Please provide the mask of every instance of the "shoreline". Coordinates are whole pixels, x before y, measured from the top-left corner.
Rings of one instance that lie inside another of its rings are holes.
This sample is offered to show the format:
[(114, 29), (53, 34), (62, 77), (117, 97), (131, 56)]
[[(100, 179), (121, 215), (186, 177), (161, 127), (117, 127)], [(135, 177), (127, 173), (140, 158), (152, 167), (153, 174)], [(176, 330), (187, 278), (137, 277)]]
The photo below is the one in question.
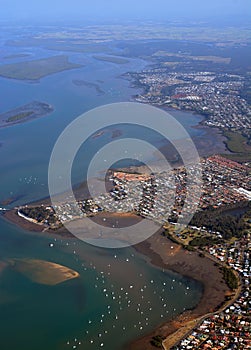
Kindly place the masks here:
[[(127, 350), (137, 350), (154, 349), (155, 347), (150, 344), (152, 337), (159, 335), (163, 337), (167, 343), (170, 336), (175, 337), (175, 343), (184, 335), (183, 331), (188, 332), (201, 320), (209, 314), (218, 312), (226, 302), (226, 297), (231, 293), (224, 280), (219, 268), (212, 260), (206, 257), (200, 257), (198, 252), (188, 252), (180, 245), (163, 236), (156, 234), (147, 240), (135, 246), (136, 251), (140, 254), (152, 265), (169, 270), (182, 275), (188, 278), (193, 279), (201, 283), (203, 287), (202, 295), (200, 300), (195, 308), (185, 311), (175, 318), (161, 324), (150, 333), (142, 337), (135, 340), (126, 347)], [(178, 336), (179, 329), (183, 335)], [(169, 347), (165, 347), (167, 350)]]
[(48, 116), (55, 111), (55, 108), (50, 104), (44, 102), (38, 101), (33, 101), (31, 102), (26, 104), (8, 111), (0, 114), (0, 128), (4, 128), (14, 126), (28, 122)]
[(203, 119), (190, 127), (196, 130), (202, 130), (204, 133), (204, 135), (197, 136), (193, 136), (192, 139), (196, 147), (200, 151), (199, 153), (200, 157), (207, 157), (217, 153), (217, 154), (221, 154), (228, 155), (233, 153), (229, 151), (226, 145), (227, 138), (224, 136), (224, 132), (221, 128), (209, 126), (204, 124), (205, 119), (206, 121), (206, 116), (197, 112), (193, 110), (186, 110), (172, 107), (160, 106), (160, 108), (167, 112), (173, 112), (171, 111), (181, 112), (185, 114), (190, 114)]
[[(136, 350), (155, 349), (150, 343), (153, 336), (160, 335), (167, 341), (171, 335), (172, 338), (178, 336), (178, 330), (183, 333), (188, 327), (192, 328), (208, 314), (218, 312), (226, 302), (226, 297), (233, 294), (229, 289), (224, 281), (218, 265), (216, 265), (214, 261), (208, 257), (201, 257), (197, 251), (191, 252), (184, 249), (180, 244), (172, 242), (169, 238), (162, 236), (160, 230), (147, 240), (133, 246), (137, 253), (139, 253), (146, 262), (156, 267), (171, 271), (179, 274), (187, 278), (195, 280), (201, 283), (202, 287), (202, 295), (196, 307), (185, 311), (176, 317), (161, 324), (150, 333), (133, 341), (124, 348), (130, 350)], [(5, 212), (3, 217), (8, 221), (26, 230), (38, 233), (42, 232), (49, 234), (60, 235), (61, 238), (75, 238), (64, 227), (56, 231), (48, 230), (43, 226), (25, 220), (17, 215), (15, 209)], [(107, 213), (112, 217), (125, 217), (134, 220), (133, 215), (128, 213), (125, 215)]]
[[(154, 266), (172, 271), (202, 283), (203, 287), (202, 295), (196, 307), (181, 314), (175, 318), (160, 325), (149, 334), (133, 341), (127, 348), (129, 350), (143, 350), (156, 349), (150, 345), (151, 336), (162, 334), (166, 336), (171, 335), (175, 336), (176, 331), (180, 328), (192, 322), (194, 328), (193, 322), (197, 323), (208, 315), (207, 309), (219, 311), (222, 306), (220, 306), (221, 298), (225, 300), (225, 297), (229, 290), (226, 286), (225, 282), (222, 284), (222, 276), (213, 272), (219, 271), (219, 267), (215, 266), (213, 261), (207, 257), (201, 258), (197, 252), (189, 252), (183, 249), (181, 245), (174, 243), (159, 233), (149, 239), (133, 247), (146, 261), (146, 263)], [(203, 125), (202, 121), (192, 127), (195, 129), (202, 129), (205, 133), (204, 135), (197, 137), (195, 143), (197, 148), (204, 153), (199, 155), (204, 157), (209, 147), (210, 153), (214, 153), (214, 150), (220, 149), (219, 153), (223, 153), (221, 149), (225, 148), (224, 154), (230, 153), (222, 140), (226, 139), (220, 129)], [(18, 216), (14, 207), (3, 214), (3, 218), (13, 224), (26, 230), (38, 233), (55, 235), (61, 238), (76, 238), (63, 227), (57, 230), (47, 229), (45, 226), (30, 222)], [(207, 142), (211, 135), (212, 139), (216, 142)], [(40, 80), (30, 80), (30, 83), (35, 83), (39, 81)], [(205, 118), (205, 116), (198, 114), (198, 116)], [(174, 107), (170, 110), (177, 110)], [(11, 80), (17, 78), (7, 78)], [(179, 111), (186, 112), (184, 110)]]
[[(60, 237), (65, 237), (69, 238), (70, 237), (74, 238), (75, 236), (72, 234), (63, 226), (56, 229), (48, 228), (44, 225), (30, 221), (21, 216), (19, 216), (17, 212), (17, 208), (13, 208), (2, 213), (2, 217), (7, 221), (11, 223), (16, 226), (28, 231), (37, 233), (41, 232), (50, 234), (60, 235)], [(127, 213), (118, 213), (106, 212), (102, 212), (88, 218), (97, 223), (102, 224), (105, 228), (105, 226), (109, 227), (113, 224), (115, 220), (119, 220), (119, 227), (125, 227), (136, 224), (143, 219), (135, 214), (129, 212)], [(102, 222), (104, 217), (106, 218), (106, 222)]]
[(63, 239), (66, 238), (74, 238), (74, 237), (64, 226), (57, 229), (58, 230), (49, 229), (42, 225), (26, 220), (18, 215), (15, 208), (8, 210), (2, 214), (3, 219), (12, 224), (22, 229), (31, 233), (41, 233), (49, 235), (54, 235)]

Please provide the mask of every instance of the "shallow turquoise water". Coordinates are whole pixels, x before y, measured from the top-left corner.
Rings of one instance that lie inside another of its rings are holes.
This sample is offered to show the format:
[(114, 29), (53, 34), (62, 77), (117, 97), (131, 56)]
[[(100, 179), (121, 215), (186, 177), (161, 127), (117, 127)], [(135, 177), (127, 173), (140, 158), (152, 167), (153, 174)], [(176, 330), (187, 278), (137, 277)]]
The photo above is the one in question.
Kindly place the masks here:
[[(129, 340), (144, 334), (162, 322), (180, 313), (186, 308), (191, 308), (196, 305), (201, 295), (201, 286), (197, 283), (181, 276), (152, 267), (131, 248), (116, 251), (95, 248), (73, 239), (69, 240), (42, 236), (38, 234), (27, 233), (1, 219), (1, 240), (0, 253), (1, 259), (16, 258), (31, 258), (48, 260), (71, 267), (80, 273), (80, 279), (69, 281), (57, 286), (46, 286), (35, 283), (18, 273), (8, 268), (2, 272), (0, 282), (0, 295), (1, 349), (69, 349), (67, 342), (74, 345), (76, 338), (80, 349), (98, 349), (103, 342), (103, 349), (121, 349)], [(54, 247), (49, 247), (52, 242)]]
[[(116, 251), (95, 248), (73, 239), (69, 240), (40, 234), (28, 233), (0, 218), (0, 259), (17, 258), (44, 259), (71, 267), (80, 273), (80, 278), (54, 287), (40, 285), (7, 268), (0, 274), (0, 324), (1, 328), (0, 349), (7, 350), (51, 350), (68, 349), (76, 346), (81, 349), (99, 349), (119, 350), (129, 341), (146, 333), (164, 321), (197, 304), (201, 294), (201, 286), (196, 282), (175, 274), (157, 269), (151, 266), (131, 248)], [(48, 195), (47, 182), (47, 171), (50, 154), (57, 138), (67, 124), (80, 114), (90, 109), (103, 104), (122, 101), (128, 101), (135, 92), (124, 79), (117, 79), (120, 74), (129, 70), (138, 70), (146, 64), (142, 61), (133, 60), (127, 65), (120, 66), (93, 60), (88, 56), (72, 54), (71, 60), (77, 62), (84, 60), (86, 67), (53, 75), (33, 84), (0, 78), (1, 99), (0, 113), (34, 100), (44, 101), (52, 104), (56, 110), (51, 115), (28, 123), (0, 129), (0, 169), (1, 175), (0, 200), (12, 197), (17, 199), (11, 206), (39, 199)], [(200, 119), (191, 114), (185, 116), (180, 112), (173, 112), (176, 116), (193, 135), (198, 135), (203, 132), (192, 128)], [(100, 84), (106, 95), (97, 96), (95, 90), (85, 87), (78, 87), (72, 84), (72, 79), (81, 79), (92, 82), (103, 80)], [(49, 55), (47, 51), (39, 50), (34, 55)], [(81, 176), (76, 172), (74, 182), (81, 181)], [(126, 128), (123, 131), (126, 136), (130, 129)], [(97, 140), (96, 146), (100, 146), (102, 141)], [(54, 242), (54, 248), (49, 246)], [(82, 166), (86, 165), (84, 160)]]

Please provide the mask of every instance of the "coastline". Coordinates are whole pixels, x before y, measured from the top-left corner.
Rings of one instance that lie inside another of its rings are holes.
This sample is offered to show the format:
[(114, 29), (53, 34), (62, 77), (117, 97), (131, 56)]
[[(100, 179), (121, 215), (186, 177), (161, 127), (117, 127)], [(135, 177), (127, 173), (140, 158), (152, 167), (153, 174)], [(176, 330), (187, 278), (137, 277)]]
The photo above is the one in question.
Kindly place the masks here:
[(10, 127), (16, 125), (21, 124), (44, 117), (48, 116), (49, 115), (55, 111), (54, 107), (50, 104), (43, 102), (37, 101), (33, 101), (24, 105), (0, 114), (0, 128)]
[(195, 111), (191, 110), (184, 110), (172, 107), (160, 106), (164, 111), (169, 112), (176, 111), (184, 113), (184, 114), (189, 113), (202, 119), (201, 121), (191, 127), (198, 130), (201, 130), (205, 133), (201, 136), (196, 136), (192, 137), (194, 143), (199, 152), (200, 157), (207, 157), (217, 153), (218, 154), (231, 154), (226, 145), (227, 140), (224, 134), (222, 129), (216, 127), (212, 127), (204, 124), (205, 119), (206, 121), (206, 116)]
[[(2, 214), (2, 217), (9, 222), (21, 228), (30, 232), (38, 232), (36, 233), (42, 232), (50, 234), (58, 235), (62, 238), (66, 237), (69, 238), (76, 238), (63, 226), (56, 229), (46, 228), (43, 224), (39, 224), (25, 219), (17, 214), (17, 208), (12, 209), (8, 210)], [(104, 226), (105, 227), (111, 227), (117, 221), (120, 227), (125, 227), (136, 224), (142, 220), (140, 217), (132, 213), (119, 213), (105, 212), (101, 212), (90, 218), (94, 222)], [(106, 222), (103, 221), (103, 218), (106, 218)]]
[(195, 308), (184, 312), (177, 317), (162, 324), (150, 333), (134, 341), (126, 347), (127, 350), (138, 350), (155, 349), (150, 343), (153, 336), (160, 335), (167, 340), (170, 335), (174, 336), (181, 327), (193, 328), (200, 320), (208, 314), (216, 312), (224, 305), (226, 296), (230, 293), (229, 289), (223, 280), (222, 275), (218, 268), (212, 260), (206, 257), (200, 257), (198, 252), (189, 252), (176, 243), (159, 234), (156, 234), (146, 241), (139, 244), (134, 247), (139, 254), (143, 255), (146, 260), (152, 265), (178, 273), (186, 277), (194, 279), (202, 284), (203, 288), (202, 296), (199, 302)]
[(15, 225), (22, 228), (23, 229), (31, 232), (43, 232), (44, 230), (44, 226), (33, 223), (18, 216), (17, 213), (16, 209), (12, 209), (3, 213), (2, 217), (9, 222), (10, 222)]
[(7, 221), (16, 226), (21, 228), (26, 231), (36, 233), (41, 233), (55, 235), (60, 236), (60, 238), (74, 238), (74, 237), (64, 226), (55, 230), (46, 228), (44, 225), (37, 224), (29, 221), (17, 215), (16, 209), (14, 208), (3, 213), (2, 217)]
[[(161, 235), (161, 229), (146, 241), (139, 243), (133, 247), (143, 258), (148, 264), (177, 273), (183, 276), (200, 282), (203, 288), (202, 295), (196, 307), (181, 314), (177, 317), (161, 324), (150, 333), (134, 341), (126, 346), (126, 350), (138, 350), (155, 349), (150, 343), (153, 336), (160, 335), (166, 339), (170, 336), (177, 337), (179, 333), (177, 331), (181, 328), (184, 330), (192, 328), (204, 317), (210, 313), (216, 312), (225, 304), (226, 296), (232, 294), (223, 279), (222, 274), (214, 261), (207, 257), (201, 257), (198, 252), (190, 252), (186, 250), (180, 245), (171, 241), (170, 239)], [(14, 224), (19, 226), (26, 230), (36, 232), (43, 232), (60, 235), (61, 238), (69, 238), (73, 236), (63, 227), (56, 231), (46, 230), (44, 226), (33, 223), (19, 217), (14, 209), (4, 213), (3, 217)], [(110, 219), (117, 217), (123, 220), (123, 217), (133, 221), (136, 219), (130, 214), (113, 214), (109, 213)], [(99, 222), (102, 219), (97, 218)]]
[[(187, 327), (187, 334), (189, 331), (188, 327), (194, 328), (202, 319), (207, 318), (209, 314), (206, 309), (221, 311), (222, 307), (218, 307), (220, 303), (214, 310), (213, 306), (217, 304), (215, 299), (211, 300), (210, 286), (211, 274), (214, 279), (214, 268), (220, 270), (212, 261), (213, 266), (207, 266), (210, 259), (207, 257), (201, 258), (196, 251), (191, 253), (185, 250), (178, 244), (174, 243), (166, 237), (162, 237), (160, 232), (150, 239), (133, 247), (132, 251), (137, 255), (142, 256), (143, 262), (149, 270), (151, 265), (161, 269), (165, 269), (176, 272), (187, 277), (198, 281), (198, 277), (203, 286), (201, 298), (192, 298), (199, 304), (192, 309), (188, 309), (181, 314), (166, 322), (165, 318), (161, 319), (165, 322), (154, 328), (152, 326), (149, 333), (137, 339), (132, 338), (132, 342), (128, 343), (127, 350), (152, 350), (157, 348), (151, 346), (150, 341), (153, 336), (161, 334), (172, 341), (175, 337), (181, 339), (184, 335), (184, 328)], [(202, 136), (195, 136), (194, 142), (202, 157), (216, 153), (231, 153), (224, 144), (225, 137), (223, 133), (220, 129), (203, 125), (203, 120), (190, 127), (201, 131)], [(64, 226), (55, 230), (47, 228), (44, 226), (27, 221), (15, 214), (15, 207), (2, 215), (3, 220), (10, 222), (14, 225), (28, 231), (27, 235), (29, 240), (29, 232), (40, 240), (50, 235), (58, 238), (58, 242), (61, 238), (64, 244), (69, 237), (69, 242), (73, 243), (75, 237), (70, 234)], [(217, 297), (221, 296), (223, 299), (224, 287), (222, 282), (219, 277), (216, 287), (219, 285), (220, 289), (215, 291)], [(99, 93), (98, 86), (89, 86), (95, 90), (90, 91), (91, 96)], [(24, 78), (23, 83), (37, 84), (40, 80), (25, 80)], [(58, 248), (55, 242), (55, 249), (48, 249), (49, 253), (54, 255)], [(18, 202), (13, 204), (9, 203), (8, 208), (16, 206)], [(0, 273), (4, 266), (0, 261)], [(119, 333), (115, 332), (115, 338), (119, 337)], [(29, 340), (32, 344), (33, 337), (31, 335)], [(165, 342), (164, 349), (169, 349)], [(6, 230), (7, 237), (10, 236), (8, 230)], [(15, 169), (19, 170), (18, 165), (15, 165)], [(151, 61), (149, 60), (149, 67), (151, 67)], [(17, 80), (14, 78), (9, 78), (9, 80)], [(231, 303), (233, 302), (234, 296), (232, 296)], [(102, 220), (98, 216), (97, 221)], [(204, 297), (207, 292), (208, 298)], [(100, 95), (104, 94), (100, 90)], [(46, 203), (47, 198), (43, 199)], [(39, 200), (34, 202), (41, 203)], [(34, 194), (31, 198), (36, 197)], [(88, 89), (88, 85), (84, 86)], [(129, 220), (133, 221), (133, 217)], [(158, 306), (161, 310), (161, 305)], [(110, 64), (117, 62), (110, 62)], [(34, 249), (34, 256), (36, 255)], [(227, 292), (224, 294), (224, 298)], [(179, 299), (182, 301), (182, 297)], [(66, 309), (64, 304), (64, 310)]]

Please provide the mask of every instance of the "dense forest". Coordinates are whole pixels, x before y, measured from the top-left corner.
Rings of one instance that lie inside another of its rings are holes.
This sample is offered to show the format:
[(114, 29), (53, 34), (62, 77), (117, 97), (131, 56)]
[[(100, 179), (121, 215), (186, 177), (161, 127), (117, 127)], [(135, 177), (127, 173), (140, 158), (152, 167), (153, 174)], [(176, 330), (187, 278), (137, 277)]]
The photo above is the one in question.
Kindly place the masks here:
[(246, 212), (241, 215), (232, 215), (228, 214), (229, 207), (224, 210), (220, 209), (208, 209), (201, 211), (197, 212), (192, 219), (190, 223), (191, 226), (202, 227), (206, 228), (208, 231), (219, 232), (225, 240), (234, 237), (240, 238), (245, 230), (249, 227), (245, 219), (247, 215), (251, 210), (250, 205), (247, 205)]
[(224, 267), (222, 267), (223, 276), (225, 281), (230, 289), (234, 290), (234, 289), (238, 288), (238, 278), (237, 278), (232, 270), (228, 268)]

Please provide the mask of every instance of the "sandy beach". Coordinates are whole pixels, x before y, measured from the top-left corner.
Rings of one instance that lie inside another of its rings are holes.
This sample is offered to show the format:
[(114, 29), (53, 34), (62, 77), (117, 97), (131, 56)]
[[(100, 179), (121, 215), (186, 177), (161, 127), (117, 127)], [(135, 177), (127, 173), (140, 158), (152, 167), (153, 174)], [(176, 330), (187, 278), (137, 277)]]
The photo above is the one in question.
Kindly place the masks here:
[[(101, 212), (89, 218), (94, 222), (104, 227), (111, 227), (116, 223), (117, 227), (127, 227), (138, 223), (143, 219), (138, 216), (134, 214), (130, 213), (115, 213)], [(59, 235), (63, 237), (74, 237), (64, 226), (58, 229), (54, 230), (46, 228), (44, 225), (40, 225), (29, 221), (17, 215), (17, 209), (12, 209), (5, 212), (3, 216), (6, 220), (28, 231), (33, 232), (46, 232), (55, 234)], [(85, 221), (81, 221), (82, 224)], [(106, 221), (102, 220), (105, 218)]]
[(12, 209), (7, 211), (3, 214), (3, 217), (12, 223), (24, 229), (25, 230), (35, 232), (41, 232), (43, 231), (45, 227), (42, 225), (40, 225), (36, 224), (24, 219), (21, 217), (17, 215), (17, 211), (16, 209)]

